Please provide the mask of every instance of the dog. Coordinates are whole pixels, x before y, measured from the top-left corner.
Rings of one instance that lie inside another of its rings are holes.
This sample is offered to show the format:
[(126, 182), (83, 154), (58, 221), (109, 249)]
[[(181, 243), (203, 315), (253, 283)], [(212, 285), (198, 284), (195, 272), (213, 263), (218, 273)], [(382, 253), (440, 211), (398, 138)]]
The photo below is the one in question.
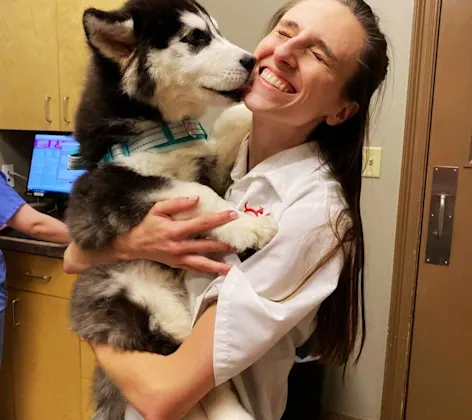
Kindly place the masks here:
[[(197, 209), (177, 215), (179, 219), (189, 219), (204, 213), (233, 209), (222, 197), (229, 181), (229, 174), (241, 137), (230, 144), (205, 140), (205, 133), (197, 120), (209, 106), (227, 106), (241, 101), (255, 63), (253, 56), (231, 43), (221, 34), (215, 21), (195, 0), (128, 0), (120, 9), (109, 11), (88, 8), (83, 15), (83, 25), (91, 55), (86, 82), (75, 118), (75, 137), (80, 145), (80, 159), (88, 165), (88, 171), (75, 181), (69, 200), (66, 219), (73, 241), (85, 250), (101, 250), (117, 236), (126, 233), (140, 222), (156, 202), (183, 196), (200, 196)], [(119, 350), (136, 350), (168, 355), (175, 351), (189, 333), (192, 325), (192, 309), (185, 284), (185, 271), (147, 260), (136, 260), (93, 267), (80, 274), (74, 286), (71, 303), (71, 325), (74, 332), (88, 342), (107, 344)], [(205, 236), (227, 243), (240, 253), (249, 250), (257, 251), (267, 244), (277, 232), (277, 225), (271, 217), (254, 217), (241, 213), (234, 221), (206, 232)], [(223, 384), (212, 391), (201, 401), (206, 415), (199, 404), (187, 414), (186, 419), (244, 420), (253, 418), (243, 408), (229, 384)], [(124, 418), (127, 402), (103, 371), (98, 366), (94, 373), (93, 396), (95, 408), (93, 420), (115, 420)]]

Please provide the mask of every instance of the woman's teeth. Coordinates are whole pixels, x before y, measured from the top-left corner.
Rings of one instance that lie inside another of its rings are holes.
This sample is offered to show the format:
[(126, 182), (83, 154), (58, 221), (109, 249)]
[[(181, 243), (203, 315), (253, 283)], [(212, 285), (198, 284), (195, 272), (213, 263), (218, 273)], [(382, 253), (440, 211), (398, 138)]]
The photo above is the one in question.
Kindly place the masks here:
[(275, 87), (281, 91), (285, 93), (289, 93), (291, 90), (288, 85), (281, 80), (273, 73), (267, 68), (262, 71), (260, 77), (271, 85)]

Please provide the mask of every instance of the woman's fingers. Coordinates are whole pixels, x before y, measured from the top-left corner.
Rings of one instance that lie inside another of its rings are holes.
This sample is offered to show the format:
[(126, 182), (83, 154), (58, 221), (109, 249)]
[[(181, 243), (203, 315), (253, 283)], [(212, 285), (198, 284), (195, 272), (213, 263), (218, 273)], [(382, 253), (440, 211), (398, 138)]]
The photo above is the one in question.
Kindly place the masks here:
[(182, 212), (190, 210), (195, 207), (199, 200), (199, 197), (181, 197), (183, 198), (178, 198), (160, 201), (155, 204), (151, 210), (152, 214), (160, 215), (164, 214), (167, 215), (171, 215)]
[(183, 268), (191, 269), (204, 272), (220, 274), (227, 274), (231, 267), (230, 265), (212, 260), (208, 258), (198, 255), (185, 255), (180, 259), (180, 263)]
[(189, 220), (183, 221), (175, 222), (175, 239), (183, 238), (220, 226), (238, 218), (237, 212), (229, 210), (217, 213), (207, 213)]
[(189, 254), (196, 254), (219, 252), (230, 252), (234, 250), (231, 246), (224, 243), (212, 240), (202, 239), (197, 239), (193, 240), (192, 239), (188, 240), (182, 240), (176, 243), (176, 255)]

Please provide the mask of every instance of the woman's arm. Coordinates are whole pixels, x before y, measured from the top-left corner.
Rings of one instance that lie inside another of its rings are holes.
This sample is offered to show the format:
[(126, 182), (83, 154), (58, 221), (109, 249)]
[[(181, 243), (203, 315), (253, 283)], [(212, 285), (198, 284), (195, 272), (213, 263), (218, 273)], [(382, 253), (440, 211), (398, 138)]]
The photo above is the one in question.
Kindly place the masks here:
[(232, 249), (227, 245), (216, 241), (187, 239), (192, 235), (227, 223), (237, 217), (237, 213), (227, 211), (219, 213), (209, 213), (190, 220), (182, 221), (173, 220), (171, 216), (181, 212), (190, 210), (199, 203), (197, 198), (183, 198), (159, 202), (151, 209), (142, 222), (126, 234), (118, 238), (103, 250), (93, 251), (80, 249), (75, 243), (71, 244), (64, 255), (64, 268), (66, 272), (73, 274), (79, 273), (90, 267), (116, 261), (127, 261), (135, 259), (145, 259), (157, 261), (175, 268), (183, 268), (216, 273), (225, 273), (229, 271), (230, 266), (207, 258), (199, 254), (210, 252), (228, 252)]
[(94, 346), (94, 350), (99, 363), (122, 392), (128, 401), (148, 420), (179, 420), (215, 386), (213, 368), (213, 342), (215, 326), (216, 305), (212, 305), (200, 318), (189, 336), (174, 354), (167, 356), (137, 352), (119, 352), (106, 345)]
[[(312, 273), (312, 267), (331, 249), (334, 236), (326, 220), (326, 207), (321, 201), (314, 210), (311, 199), (309, 203), (302, 202), (286, 210), (279, 222), (279, 232), (269, 244), (239, 265), (235, 265), (226, 276), (220, 276), (204, 293), (202, 308), (213, 304), (199, 319), (179, 350), (171, 356), (144, 355), (140, 353), (117, 352), (104, 346), (97, 350), (97, 357), (107, 373), (123, 391), (138, 411), (144, 413), (150, 419), (170, 419), (179, 418), (181, 408), (187, 410), (212, 388), (234, 377), (256, 362), (302, 320), (309, 316), (314, 317), (319, 306), (335, 289), (343, 261), (342, 252), (338, 253), (320, 270)], [(296, 288), (307, 273), (311, 273), (301, 288)], [(268, 371), (269, 381), (274, 379)]]
[(66, 244), (70, 243), (69, 233), (66, 225), (62, 222), (48, 215), (39, 212), (27, 204), (23, 204), (7, 223), (7, 225), (19, 231), (26, 233), (32, 237), (51, 242)]

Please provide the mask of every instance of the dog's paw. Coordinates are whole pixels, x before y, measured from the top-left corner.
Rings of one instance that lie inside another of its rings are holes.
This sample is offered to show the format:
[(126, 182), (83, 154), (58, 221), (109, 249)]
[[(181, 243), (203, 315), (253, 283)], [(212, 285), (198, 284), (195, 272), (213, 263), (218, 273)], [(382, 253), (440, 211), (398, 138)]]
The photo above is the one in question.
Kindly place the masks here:
[(236, 252), (240, 253), (248, 249), (260, 250), (275, 236), (278, 231), (278, 227), (276, 222), (271, 216), (262, 216), (256, 217), (244, 214), (241, 214), (239, 218), (225, 225), (219, 227), (213, 230), (213, 235), (216, 239), (229, 245), (235, 248)]

